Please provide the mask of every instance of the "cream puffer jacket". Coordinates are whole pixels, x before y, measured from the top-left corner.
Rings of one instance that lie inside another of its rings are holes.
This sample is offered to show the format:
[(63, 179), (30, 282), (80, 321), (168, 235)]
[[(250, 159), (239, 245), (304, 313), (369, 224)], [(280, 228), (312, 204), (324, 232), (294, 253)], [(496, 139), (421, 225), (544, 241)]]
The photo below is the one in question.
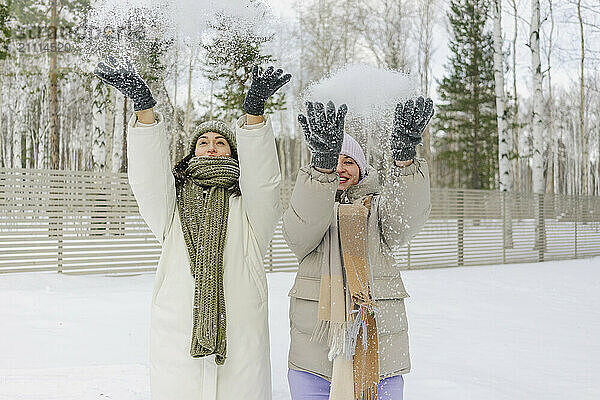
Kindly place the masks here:
[[(410, 371), (408, 328), (404, 299), (408, 296), (393, 256), (393, 250), (404, 245), (420, 231), (428, 218), (431, 209), (428, 165), (424, 159), (417, 159), (408, 167), (392, 167), (387, 184), (380, 188), (377, 173), (370, 167), (367, 177), (358, 184), (350, 187), (341, 197), (353, 203), (363, 200), (365, 196), (373, 195), (368, 221), (367, 236), (368, 253), (373, 275), (373, 292), (377, 307), (376, 317), (378, 334), (381, 378), (405, 374)], [(311, 167), (305, 167), (300, 170), (292, 196), (290, 206), (283, 217), (283, 233), (289, 246), (299, 260), (299, 269), (290, 293), (290, 333), (289, 368), (311, 372), (330, 380), (332, 372), (332, 362), (327, 359), (328, 348), (326, 344), (310, 340), (317, 321), (321, 268), (323, 260), (323, 238), (334, 216), (334, 203), (339, 180), (337, 173), (324, 174)]]
[(224, 289), (226, 309), (227, 357), (224, 365), (216, 365), (214, 357), (192, 358), (190, 354), (194, 281), (190, 271), (190, 262), (177, 209), (175, 184), (169, 161), (168, 140), (162, 117), (157, 113), (158, 124), (150, 127), (138, 127), (134, 116), (128, 127), (128, 177), (142, 216), (161, 244), (162, 251), (156, 275), (151, 305), (150, 350), (150, 379), (152, 400), (268, 400), (272, 398), (267, 299), (267, 285), (263, 259), (275, 225), (281, 214), (279, 187), (281, 178), (275, 143), (270, 120), (258, 126), (245, 127), (242, 118), (237, 121), (235, 128), (240, 169), (241, 196), (230, 198), (226, 241), (223, 258), (224, 266)]

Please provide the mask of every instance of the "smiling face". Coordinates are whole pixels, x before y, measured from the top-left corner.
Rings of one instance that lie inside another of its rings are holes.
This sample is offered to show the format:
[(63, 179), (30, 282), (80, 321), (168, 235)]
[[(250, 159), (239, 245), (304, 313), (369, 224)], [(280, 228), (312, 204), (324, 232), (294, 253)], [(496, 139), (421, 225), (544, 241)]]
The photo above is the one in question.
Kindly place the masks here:
[(354, 159), (341, 153), (338, 159), (338, 164), (336, 170), (338, 172), (340, 179), (339, 184), (337, 190), (344, 190), (351, 186), (356, 184), (359, 182), (360, 174), (360, 170), (358, 164), (354, 160)]
[(214, 132), (206, 132), (199, 137), (196, 143), (195, 152), (195, 156), (229, 157), (231, 157), (231, 148), (225, 137), (218, 133)]

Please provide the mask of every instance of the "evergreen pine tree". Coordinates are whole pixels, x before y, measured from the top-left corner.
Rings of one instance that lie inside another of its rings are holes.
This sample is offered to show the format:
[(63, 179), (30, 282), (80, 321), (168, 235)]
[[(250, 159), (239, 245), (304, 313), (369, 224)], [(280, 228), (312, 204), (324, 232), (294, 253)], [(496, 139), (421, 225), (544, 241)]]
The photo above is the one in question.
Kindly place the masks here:
[(0, 4), (0, 60), (5, 59), (8, 55), (8, 50), (11, 32), (9, 25), (10, 14), (9, 13), (11, 4), (11, 0), (9, 0), (4, 4)]
[(439, 82), (438, 91), (441, 101), (438, 107), (435, 125), (438, 151), (437, 159), (451, 175), (447, 181), (453, 185), (475, 189), (492, 189), (496, 187), (498, 166), (498, 146), (493, 63), (493, 41), (491, 33), (486, 26), (488, 18), (489, 0), (452, 0), (447, 14), (452, 30), (449, 45), (451, 54), (446, 65), (447, 75)]
[[(262, 52), (264, 45), (272, 40), (272, 36), (260, 35), (254, 32), (250, 28), (238, 26), (230, 17), (221, 16), (212, 26), (216, 33), (213, 39), (203, 46), (206, 52), (205, 69), (205, 76), (215, 84), (214, 97), (217, 101), (214, 107), (214, 117), (230, 121), (241, 112), (241, 107), (251, 82), (252, 70), (254, 65), (272, 65), (275, 60), (273, 56)], [(285, 109), (285, 94), (279, 91), (265, 103), (265, 112)]]

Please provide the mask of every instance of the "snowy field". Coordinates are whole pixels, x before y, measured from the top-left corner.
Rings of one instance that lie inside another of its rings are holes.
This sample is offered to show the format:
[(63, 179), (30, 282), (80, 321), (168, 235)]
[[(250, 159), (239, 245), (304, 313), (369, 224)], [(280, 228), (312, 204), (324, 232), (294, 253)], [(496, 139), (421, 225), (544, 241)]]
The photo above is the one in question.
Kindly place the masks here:
[[(407, 302), (410, 326), (413, 372), (406, 376), (405, 400), (479, 400), (554, 399), (597, 400), (600, 396), (600, 258), (543, 263), (412, 271), (402, 273), (411, 297)], [(124, 277), (96, 276), (63, 276), (56, 274), (9, 274), (0, 276), (0, 399), (21, 400), (149, 399), (147, 357), (150, 296), (153, 274)], [(270, 291), (274, 400), (289, 399), (285, 374), (288, 338), (287, 295), (295, 274), (282, 272), (268, 275)]]

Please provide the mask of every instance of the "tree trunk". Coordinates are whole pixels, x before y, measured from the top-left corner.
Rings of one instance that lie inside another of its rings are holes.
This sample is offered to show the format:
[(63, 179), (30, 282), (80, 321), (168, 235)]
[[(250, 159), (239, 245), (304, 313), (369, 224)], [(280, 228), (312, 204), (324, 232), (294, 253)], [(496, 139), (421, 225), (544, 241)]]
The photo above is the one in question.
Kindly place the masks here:
[(114, 126), (112, 140), (112, 163), (110, 171), (113, 172), (119, 172), (122, 164), (122, 150), (121, 146), (122, 142), (123, 126), (124, 121), (123, 116), (123, 95), (117, 90), (114, 97)]
[(551, 60), (553, 44), (554, 21), (553, 8), (553, 1), (549, 0), (549, 7), (551, 27), (549, 36), (548, 55), (547, 54), (548, 74), (548, 135), (550, 139), (549, 153), (547, 158), (548, 160), (547, 177), (548, 175), (547, 184), (547, 193), (555, 193), (557, 189), (556, 180), (556, 164), (555, 166), (556, 159), (555, 155), (558, 150), (557, 147), (557, 138), (555, 137), (553, 115), (554, 104), (552, 88), (551, 69)]
[(50, 52), (50, 66), (49, 70), (50, 88), (49, 98), (50, 114), (51, 149), (51, 169), (60, 169), (60, 137), (59, 130), (58, 107), (57, 80), (58, 80), (57, 50), (57, 0), (51, 0), (51, 24), (50, 47), (55, 50)]
[(531, 59), (532, 64), (533, 100), (533, 107), (532, 130), (533, 135), (532, 164), (532, 188), (534, 193), (545, 193), (545, 185), (543, 165), (544, 124), (543, 115), (544, 111), (542, 87), (542, 76), (540, 56), (539, 34), (540, 28), (540, 5), (539, 0), (532, 0), (532, 7), (530, 39)]
[(106, 119), (105, 108), (106, 98), (103, 84), (94, 78), (95, 83), (93, 104), (92, 107), (92, 170), (97, 171), (101, 171), (105, 168), (106, 152), (106, 126), (105, 117)]
[(5, 159), (5, 147), (4, 143), (5, 135), (3, 121), (3, 106), (4, 100), (3, 96), (4, 74), (4, 66), (5, 62), (2, 58), (0, 61), (0, 167), (7, 167)]
[(579, 119), (580, 140), (581, 146), (581, 177), (582, 175), (581, 189), (580, 193), (584, 195), (588, 194), (588, 167), (589, 159), (585, 128), (585, 123), (584, 116), (585, 118), (584, 106), (585, 108), (584, 77), (585, 49), (584, 32), (584, 24), (581, 11), (581, 0), (578, 0), (577, 6), (579, 26), (580, 26), (581, 47), (580, 70), (580, 96)]
[(26, 129), (24, 136), (25, 152), (24, 150), (25, 160), (24, 164), (25, 168), (35, 168), (34, 140), (34, 136), (32, 132), (32, 127), (28, 121), (28, 129)]
[(24, 116), (26, 111), (25, 110), (24, 100), (23, 96), (20, 96), (15, 99), (16, 108), (15, 119), (13, 123), (12, 130), (12, 168), (22, 168), (22, 130), (26, 124)]
[(208, 115), (209, 119), (213, 119), (214, 107), (214, 80), (210, 80), (210, 87), (209, 102), (209, 106)]
[[(474, 105), (473, 122), (473, 167), (471, 173), (471, 184), (473, 189), (481, 189), (481, 181), (479, 173), (481, 166), (479, 163), (479, 148), (480, 150), (479, 135), (480, 123), (479, 118), (480, 114), (479, 95), (480, 91), (479, 80), (479, 69), (475, 60), (472, 60), (471, 65), (475, 65), (474, 70), (476, 71), (471, 78), (472, 83), (471, 83), (473, 90), (472, 97)], [(473, 46), (477, 46), (477, 43), (472, 43)]]
[(68, 137), (65, 135), (61, 135), (60, 138), (61, 145), (60, 146), (60, 164), (62, 169), (66, 169), (68, 170), (70, 168), (68, 154)]
[(520, 172), (519, 149), (519, 107), (517, 85), (516, 58), (516, 48), (518, 33), (518, 19), (517, 0), (512, 0), (513, 12), (513, 21), (514, 27), (512, 45), (512, 69), (513, 87), (514, 107), (513, 126), (512, 131), (513, 135), (512, 140), (513, 146), (512, 150), (514, 154), (512, 161), (512, 166), (514, 174), (514, 187), (516, 191), (520, 191), (520, 178), (521, 174)]
[(123, 96), (124, 99), (123, 104), (123, 114), (122, 112), (123, 120), (122, 145), (122, 156), (121, 161), (120, 172), (124, 173), (127, 172), (128, 165), (127, 152), (127, 126), (128, 122), (127, 117), (127, 104), (128, 100), (126, 96)]
[(533, 104), (532, 127), (533, 138), (532, 161), (532, 189), (536, 196), (535, 219), (536, 223), (535, 236), (535, 248), (538, 252), (538, 261), (543, 261), (545, 250), (544, 196), (545, 188), (543, 157), (544, 133), (542, 79), (539, 39), (540, 25), (540, 5), (539, 0), (532, 0), (530, 42), (530, 47), (532, 59)]
[(184, 126), (184, 130), (186, 137), (190, 137), (191, 133), (190, 134), (191, 116), (191, 89), (192, 81), (193, 61), (195, 53), (193, 49), (191, 49), (188, 72), (188, 83), (187, 102), (185, 119)]
[(115, 91), (110, 85), (107, 89), (107, 99), (105, 107), (105, 141), (106, 145), (105, 158), (105, 168), (107, 172), (112, 172), (113, 166), (113, 142), (115, 127), (115, 106), (116, 98)]
[(494, 63), (495, 90), (496, 100), (497, 124), (499, 147), (499, 187), (501, 191), (512, 191), (512, 176), (510, 162), (511, 141), (507, 128), (507, 124), (504, 87), (504, 72), (502, 48), (503, 43), (502, 34), (501, 16), (502, 12), (501, 7), (501, 0), (493, 0), (492, 6), (493, 16)]
[[(419, 67), (419, 71), (421, 79), (421, 89), (425, 96), (429, 96), (429, 80), (430, 64), (432, 40), (433, 19), (434, 9), (431, 0), (422, 0), (419, 16), (420, 18), (419, 40), (419, 49), (421, 62)], [(430, 166), (430, 170), (433, 170), (433, 162), (431, 152), (431, 141), (429, 124), (423, 133), (423, 147), (422, 156), (426, 159)]]

